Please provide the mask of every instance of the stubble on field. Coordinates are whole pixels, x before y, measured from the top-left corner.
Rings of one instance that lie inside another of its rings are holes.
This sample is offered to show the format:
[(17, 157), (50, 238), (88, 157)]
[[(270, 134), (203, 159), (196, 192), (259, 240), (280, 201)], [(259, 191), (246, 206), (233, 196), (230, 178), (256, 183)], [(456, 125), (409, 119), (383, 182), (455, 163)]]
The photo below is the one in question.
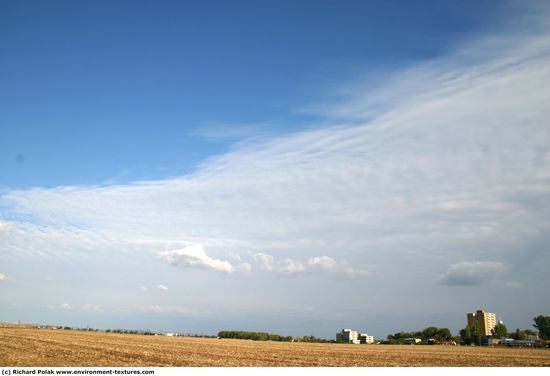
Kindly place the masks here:
[(212, 367), (267, 366), (349, 366), (517, 366), (550, 366), (550, 350), (546, 349), (437, 346), (416, 346), (358, 345), (303, 343), (261, 342), (242, 340), (133, 335), (67, 330), (38, 329), (0, 326), (0, 366), (132, 366), (136, 367), (151, 366), (208, 366)]

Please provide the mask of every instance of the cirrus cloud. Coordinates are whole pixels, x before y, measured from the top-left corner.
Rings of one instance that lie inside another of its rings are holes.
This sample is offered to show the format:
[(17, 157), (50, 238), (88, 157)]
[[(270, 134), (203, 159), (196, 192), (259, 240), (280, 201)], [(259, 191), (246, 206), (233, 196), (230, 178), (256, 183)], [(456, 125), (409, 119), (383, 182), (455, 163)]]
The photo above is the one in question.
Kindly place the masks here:
[[(343, 295), (327, 276), (365, 276), (367, 264), (372, 284), (347, 283), (344, 291), (373, 296), (367, 301), (350, 300), (346, 308), (361, 317), (373, 305), (385, 313), (396, 311), (395, 304), (405, 304), (419, 286), (436, 294), (435, 280), (426, 281), (425, 275), (441, 275), (437, 283), (449, 286), (472, 286), (486, 284), (501, 277), (506, 266), (522, 286), (536, 290), (548, 285), (550, 209), (550, 36), (547, 16), (536, 24), (544, 32), (522, 32), (468, 42), (442, 57), (395, 72), (377, 88), (357, 82), (349, 85), (347, 98), (314, 110), (320, 121), (301, 132), (266, 137), (234, 145), (225, 153), (206, 160), (191, 174), (150, 181), (139, 181), (116, 185), (91, 185), (1, 190), (0, 211), (9, 222), (0, 222), (0, 255), (14, 265), (24, 265), (30, 260), (119, 263), (132, 259), (154, 274), (160, 261), (184, 268), (196, 268), (228, 274), (240, 290), (206, 272), (199, 279), (220, 282), (209, 292), (221, 294), (211, 306), (221, 310), (240, 302), (251, 310), (269, 301), (284, 307), (292, 293), (312, 295), (311, 285), (321, 286), (322, 292), (311, 302), (335, 301)], [(307, 289), (290, 288), (267, 299), (262, 293), (246, 302), (240, 291), (247, 289), (250, 296), (272, 281), (273, 274), (305, 276), (292, 282), (314, 281)], [(197, 290), (175, 267), (170, 283), (186, 285), (194, 298), (210, 295)], [(239, 272), (251, 271), (254, 282), (240, 280)], [(132, 286), (142, 285), (141, 276), (136, 276)], [(295, 296), (296, 306), (304, 302), (304, 296)], [(252, 265), (270, 273), (253, 273)], [(500, 260), (459, 262), (455, 260)], [(456, 313), (460, 307), (447, 305)], [(454, 289), (457, 295), (467, 289)]]

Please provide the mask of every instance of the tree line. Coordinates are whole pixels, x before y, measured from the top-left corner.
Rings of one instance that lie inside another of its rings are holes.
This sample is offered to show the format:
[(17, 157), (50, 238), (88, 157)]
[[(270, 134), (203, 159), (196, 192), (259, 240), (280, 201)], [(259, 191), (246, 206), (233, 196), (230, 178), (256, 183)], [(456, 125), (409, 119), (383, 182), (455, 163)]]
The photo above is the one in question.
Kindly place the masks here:
[(251, 340), (262, 341), (277, 341), (288, 342), (292, 341), (293, 337), (289, 336), (282, 336), (277, 334), (273, 334), (264, 332), (235, 331), (229, 331), (225, 330), (219, 332), (218, 335), (219, 338), (245, 339)]
[(441, 328), (430, 326), (420, 331), (406, 332), (401, 331), (397, 333), (388, 335), (386, 341), (383, 342), (386, 344), (404, 344), (406, 339), (417, 338), (421, 339), (423, 342), (428, 343), (428, 341), (432, 340), (439, 343), (447, 342), (452, 340), (453, 336), (448, 328)]
[(312, 335), (300, 337), (284, 336), (277, 334), (262, 332), (240, 331), (231, 331), (226, 330), (218, 332), (218, 336), (220, 338), (243, 339), (261, 341), (297, 342), (304, 342), (327, 343), (334, 343), (335, 341), (324, 339), (318, 338)]

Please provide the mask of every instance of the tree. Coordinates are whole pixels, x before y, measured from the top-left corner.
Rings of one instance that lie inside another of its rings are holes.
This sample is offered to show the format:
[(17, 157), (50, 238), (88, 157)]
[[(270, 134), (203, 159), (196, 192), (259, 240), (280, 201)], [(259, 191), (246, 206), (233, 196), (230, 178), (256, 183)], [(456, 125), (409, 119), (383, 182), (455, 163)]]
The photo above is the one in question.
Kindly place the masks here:
[(459, 333), (461, 338), (461, 342), (464, 344), (469, 345), (474, 342), (474, 338), (472, 334), (472, 332), (470, 326), (466, 326), (466, 328), (462, 329)]
[(514, 340), (525, 340), (526, 338), (526, 336), (525, 331), (518, 328), (519, 329), (516, 329), (515, 333), (512, 333), (511, 336)]
[(421, 337), (422, 338), (426, 340), (433, 338), (438, 334), (439, 330), (437, 327), (435, 327), (431, 326), (433, 327), (428, 327), (422, 330)]
[(516, 340), (524, 340), (528, 338), (528, 336), (533, 337), (538, 337), (539, 333), (535, 331), (528, 329), (523, 330), (518, 328), (519, 329), (516, 329), (515, 333), (510, 333), (510, 337)]
[(481, 345), (482, 339), (484, 335), (481, 330), (479, 322), (476, 320), (472, 326), (468, 325), (466, 328), (461, 330), (460, 333), (463, 343), (470, 344), (474, 343), (480, 345)]
[(452, 335), (449, 329), (447, 328), (438, 328), (437, 332), (435, 335), (435, 337), (438, 341), (443, 342), (451, 340), (452, 336)]
[(525, 329), (524, 332), (526, 336), (531, 336), (538, 337), (539, 333), (536, 331), (531, 330), (529, 329)]
[(500, 338), (503, 338), (508, 336), (508, 331), (506, 326), (502, 323), (498, 323), (492, 331), (493, 336)]
[(539, 330), (539, 338), (546, 340), (550, 339), (550, 316), (547, 316), (539, 315), (532, 320), (536, 323), (532, 325)]
[(422, 331), (406, 332), (401, 331), (392, 335), (391, 334), (387, 336), (388, 343), (398, 343), (403, 344), (405, 339), (414, 338), (421, 338), (425, 344), (432, 339), (438, 342), (445, 342), (451, 340), (452, 336), (451, 331), (447, 328), (440, 328), (431, 326), (424, 329)]

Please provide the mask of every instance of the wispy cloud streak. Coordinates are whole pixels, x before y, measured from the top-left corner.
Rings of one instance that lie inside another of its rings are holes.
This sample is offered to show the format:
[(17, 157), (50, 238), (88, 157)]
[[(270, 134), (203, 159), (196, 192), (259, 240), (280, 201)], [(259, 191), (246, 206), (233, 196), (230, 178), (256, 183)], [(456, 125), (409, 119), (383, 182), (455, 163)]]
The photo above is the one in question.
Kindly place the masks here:
[[(550, 38), (546, 32), (484, 39), (463, 46), (449, 56), (394, 73), (392, 78), (372, 91), (352, 84), (349, 98), (316, 113), (326, 118), (317, 129), (240, 144), (226, 154), (207, 159), (194, 174), (177, 178), (110, 186), (68, 186), (49, 189), (11, 190), (1, 194), (0, 253), (10, 257), (78, 257), (82, 255), (155, 258), (180, 267), (197, 267), (228, 273), (251, 269), (252, 261), (269, 271), (284, 270), (292, 274), (314, 269), (327, 272), (335, 269), (334, 260), (347, 259), (351, 265), (368, 265), (382, 274), (396, 267), (406, 270), (411, 260), (429, 260), (434, 283), (441, 268), (476, 258), (482, 243), (486, 259), (509, 263), (517, 262), (516, 253), (530, 251), (528, 243), (550, 230), (550, 106)], [(233, 253), (247, 261), (235, 266), (228, 259)], [(460, 271), (457, 265), (442, 281), (449, 281)]]

